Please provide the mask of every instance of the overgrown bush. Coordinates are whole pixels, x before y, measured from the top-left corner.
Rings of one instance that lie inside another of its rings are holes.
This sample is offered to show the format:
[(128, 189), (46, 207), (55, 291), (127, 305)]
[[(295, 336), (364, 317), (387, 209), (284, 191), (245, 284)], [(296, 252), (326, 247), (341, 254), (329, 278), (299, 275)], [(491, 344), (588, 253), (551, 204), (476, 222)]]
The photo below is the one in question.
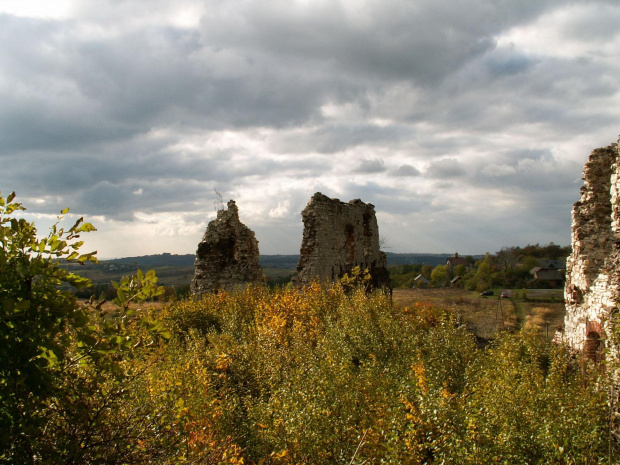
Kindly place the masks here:
[[(308, 288), (269, 291), (263, 288), (250, 288), (243, 293), (208, 295), (197, 301), (182, 301), (167, 309), (163, 318), (181, 337), (175, 351), (200, 343), (204, 367), (201, 396), (211, 400), (187, 421), (192, 425), (201, 417), (209, 419), (207, 441), (212, 443), (214, 456), (233, 455), (257, 462), (263, 459), (270, 463), (349, 463), (355, 454), (355, 463), (496, 463), (604, 463), (610, 455), (605, 390), (596, 368), (581, 365), (560, 347), (554, 347), (526, 332), (504, 336), (485, 352), (476, 348), (473, 337), (450, 313), (425, 304), (399, 310), (381, 293), (367, 295), (361, 290), (346, 294), (340, 285), (325, 287), (314, 285)], [(208, 449), (206, 445), (192, 440), (189, 455)], [(195, 439), (199, 434), (191, 429), (185, 433)], [(197, 402), (184, 396), (184, 404)]]

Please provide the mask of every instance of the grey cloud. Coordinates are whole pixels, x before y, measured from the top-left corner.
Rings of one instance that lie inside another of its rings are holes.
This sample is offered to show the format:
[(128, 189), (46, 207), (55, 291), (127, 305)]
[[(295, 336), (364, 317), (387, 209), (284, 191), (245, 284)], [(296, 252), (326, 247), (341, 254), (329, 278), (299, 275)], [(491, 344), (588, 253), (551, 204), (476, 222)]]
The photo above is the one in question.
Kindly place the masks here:
[(382, 185), (375, 182), (371, 182), (361, 186), (360, 184), (350, 183), (343, 183), (344, 194), (340, 200), (347, 201), (358, 198), (367, 203), (374, 204), (376, 212), (384, 212), (400, 216), (412, 214), (417, 212), (430, 211), (432, 202), (432, 196), (425, 193), (411, 192), (403, 191), (394, 187)]
[[(131, 219), (131, 211), (138, 210), (147, 212), (162, 211), (192, 211), (200, 207), (194, 203), (210, 195), (211, 188), (217, 185), (239, 185), (247, 178), (263, 176), (280, 171), (286, 172), (290, 168), (271, 160), (264, 160), (248, 156), (243, 162), (231, 163), (232, 153), (214, 151), (209, 157), (185, 156), (162, 147), (158, 153), (149, 153), (147, 148), (154, 145), (134, 143), (132, 151), (126, 146), (121, 154), (115, 151), (98, 156), (83, 157), (71, 152), (58, 153), (54, 156), (44, 153), (30, 153), (4, 158), (4, 168), (0, 174), (0, 186), (4, 189), (19, 190), (22, 196), (42, 197), (51, 196), (60, 200), (56, 202), (49, 202), (40, 209), (53, 214), (68, 204), (78, 213), (103, 214), (112, 218)], [(138, 188), (143, 188), (143, 196), (131, 195)]]
[(463, 176), (466, 172), (462, 164), (456, 158), (447, 158), (439, 160), (430, 163), (425, 172), (425, 174), (432, 178), (447, 179), (459, 177)]
[(363, 173), (368, 174), (385, 172), (386, 168), (383, 159), (362, 159), (359, 163), (354, 171), (358, 173)]
[[(576, 183), (580, 183), (581, 173), (581, 164), (570, 161), (563, 162), (549, 159), (524, 158), (514, 163), (494, 164), (491, 156), (487, 164), (483, 166), (479, 165), (470, 181), (479, 187), (500, 188), (506, 191), (512, 191), (534, 196), (549, 196), (552, 191), (562, 192), (569, 196), (575, 196), (579, 192)], [(510, 169), (502, 169), (506, 166)], [(569, 185), (574, 191), (569, 189)]]
[[(468, 138), (475, 138), (476, 133), (485, 133), (489, 131), (520, 131), (525, 124), (530, 125), (538, 123), (551, 125), (546, 130), (560, 132), (567, 130), (583, 132), (585, 124), (612, 129), (617, 125), (617, 113), (606, 109), (602, 99), (614, 99), (617, 95), (617, 88), (608, 78), (615, 73), (606, 60), (571, 58), (542, 58), (534, 56), (524, 57), (521, 52), (497, 48), (475, 59), (436, 87), (421, 95), (419, 105), (410, 115), (410, 121), (436, 122), (440, 126), (455, 126), (466, 132)], [(455, 139), (457, 147), (470, 142)]]
[(522, 54), (511, 54), (507, 56), (497, 53), (490, 57), (486, 64), (488, 68), (489, 73), (495, 77), (506, 75), (514, 75), (526, 72), (539, 60), (530, 58)]
[(416, 168), (411, 165), (407, 164), (403, 164), (405, 165), (402, 165), (397, 169), (392, 172), (392, 175), (396, 176), (413, 177), (420, 176), (421, 172)]
[(585, 41), (598, 41), (606, 38), (613, 37), (619, 34), (618, 25), (620, 22), (620, 9), (616, 3), (611, 0), (607, 6), (602, 2), (592, 2), (586, 5), (580, 5), (581, 9), (580, 14), (572, 17), (564, 26), (562, 31), (566, 37), (574, 38), (578, 38)]
[(373, 78), (407, 80), (431, 83), (453, 72), (469, 60), (494, 47), (493, 36), (509, 24), (515, 25), (534, 17), (545, 7), (547, 2), (538, 2), (525, 6), (520, 2), (510, 2), (501, 6), (488, 2), (473, 3), (464, 0), (451, 3), (449, 7), (433, 1), (420, 1), (413, 3), (390, 1), (366, 3), (364, 10), (348, 11), (342, 6), (328, 3), (310, 4), (302, 7), (294, 3), (283, 4), (275, 1), (260, 2), (220, 3), (217, 8), (210, 8), (202, 22), (202, 33), (207, 42), (244, 50), (265, 50), (291, 60), (293, 64), (302, 57), (312, 62), (329, 66), (332, 72), (354, 72)]
[(340, 152), (352, 147), (363, 145), (372, 146), (378, 146), (398, 143), (412, 137), (412, 129), (404, 125), (394, 124), (387, 126), (381, 126), (365, 123), (363, 124), (324, 124), (315, 129), (298, 133), (286, 134), (277, 138), (271, 145), (272, 149), (280, 153), (301, 153), (310, 151), (325, 154)]

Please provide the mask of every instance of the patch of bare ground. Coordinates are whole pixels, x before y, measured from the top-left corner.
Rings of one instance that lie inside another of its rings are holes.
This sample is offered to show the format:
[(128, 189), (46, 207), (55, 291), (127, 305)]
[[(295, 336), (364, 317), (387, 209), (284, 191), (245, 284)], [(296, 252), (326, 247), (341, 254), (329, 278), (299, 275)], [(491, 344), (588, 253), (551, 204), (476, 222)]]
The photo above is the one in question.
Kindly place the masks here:
[(395, 304), (404, 307), (411, 306), (418, 302), (429, 302), (438, 307), (450, 310), (460, 317), (475, 334), (484, 338), (493, 338), (498, 331), (518, 329), (526, 325), (536, 325), (539, 329), (541, 336), (552, 338), (557, 327), (562, 325), (565, 312), (564, 303), (560, 301), (530, 301), (521, 297), (517, 297), (518, 293), (510, 293), (511, 297), (507, 298), (501, 298), (497, 295), (484, 297), (466, 290), (454, 288), (444, 289), (394, 289), (393, 296)]

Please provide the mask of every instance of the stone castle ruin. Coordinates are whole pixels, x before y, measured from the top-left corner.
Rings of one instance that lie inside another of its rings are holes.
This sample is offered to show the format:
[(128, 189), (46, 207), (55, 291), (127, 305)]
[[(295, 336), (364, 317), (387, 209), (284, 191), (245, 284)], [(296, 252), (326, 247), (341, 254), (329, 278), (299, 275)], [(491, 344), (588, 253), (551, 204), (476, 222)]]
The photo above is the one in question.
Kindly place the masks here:
[(572, 252), (567, 261), (567, 275), (565, 291), (566, 311), (564, 337), (570, 346), (585, 353), (589, 358), (596, 360), (600, 358), (605, 338), (609, 331), (608, 322), (612, 312), (619, 306), (620, 292), (620, 155), (617, 143), (607, 147), (594, 150), (584, 168), (584, 183), (579, 201), (574, 205), (572, 216)]
[(374, 287), (389, 287), (389, 276), (386, 256), (380, 249), (378, 227), (373, 204), (365, 203), (358, 199), (345, 203), (316, 192), (302, 213), (304, 229), (295, 284), (305, 285), (317, 279), (322, 282), (336, 281), (357, 266), (363, 270), (368, 269), (371, 276), (370, 285)]
[(258, 283), (264, 281), (262, 268), (259, 263), (259, 253), (258, 242), (253, 231), (240, 222), (239, 218), (238, 209), (234, 201), (230, 200), (227, 205), (227, 210), (218, 210), (216, 219), (210, 222), (197, 250), (195, 262), (195, 274), (191, 284), (191, 294), (200, 295), (221, 289), (229, 291), (242, 287), (250, 283)]

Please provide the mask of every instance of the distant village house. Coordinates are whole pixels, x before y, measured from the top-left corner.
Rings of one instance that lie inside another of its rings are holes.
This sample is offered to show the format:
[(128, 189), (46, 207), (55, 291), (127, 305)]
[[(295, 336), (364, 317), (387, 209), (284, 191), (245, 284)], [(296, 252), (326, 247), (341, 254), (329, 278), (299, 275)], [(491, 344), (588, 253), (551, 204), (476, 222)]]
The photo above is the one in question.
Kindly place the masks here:
[(470, 264), (466, 258), (461, 257), (460, 258), (458, 253), (456, 253), (452, 256), (447, 258), (446, 263), (446, 267), (450, 268), (448, 269), (453, 269), (460, 265), (467, 267), (471, 266), (470, 265)]
[(423, 288), (429, 287), (431, 283), (430, 280), (421, 274), (418, 274), (414, 279), (414, 287)]
[(564, 282), (564, 274), (558, 269), (551, 268), (535, 267), (530, 270), (530, 272), (533, 276), (533, 281), (541, 281), (548, 282), (551, 288), (562, 286)]
[(530, 273), (533, 277), (533, 282), (543, 282), (548, 283), (549, 287), (553, 288), (563, 286), (565, 280), (565, 276), (564, 272), (566, 264), (565, 260), (556, 260), (538, 259), (539, 266), (535, 267), (530, 270)]

